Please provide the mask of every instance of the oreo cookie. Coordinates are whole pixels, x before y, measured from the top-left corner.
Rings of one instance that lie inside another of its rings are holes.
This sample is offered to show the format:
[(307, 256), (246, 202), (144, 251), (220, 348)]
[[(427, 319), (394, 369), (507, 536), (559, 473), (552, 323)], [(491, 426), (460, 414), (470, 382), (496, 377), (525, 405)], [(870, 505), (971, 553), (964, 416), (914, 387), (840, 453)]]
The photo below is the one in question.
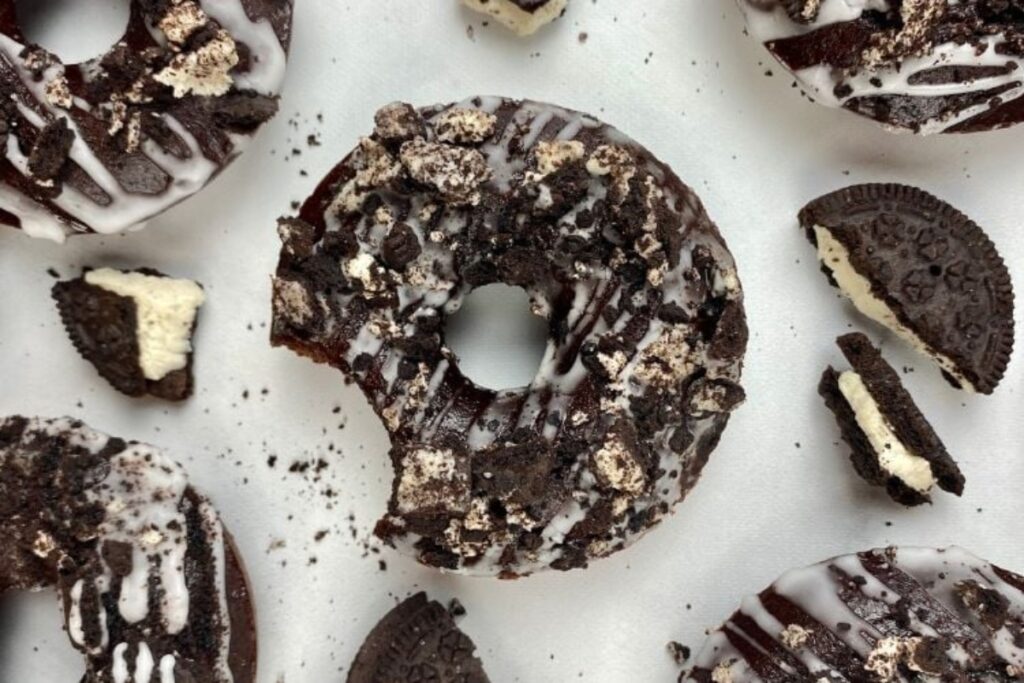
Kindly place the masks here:
[(465, 5), (479, 12), (487, 14), (521, 36), (531, 35), (544, 26), (552, 22), (563, 15), (567, 9), (569, 0), (462, 0)]
[(989, 682), (1020, 681), (1024, 674), (1024, 577), (983, 560), (960, 548), (939, 549), (903, 547), (876, 550), (838, 557), (809, 567), (788, 572), (761, 593), (744, 600), (740, 609), (719, 629), (713, 632), (696, 658), (694, 668), (682, 680), (706, 683), (817, 682), (884, 683), (938, 681)]
[(192, 395), (194, 383), (192, 369), (192, 339), (199, 307), (205, 302), (202, 286), (189, 280), (174, 279), (147, 269), (127, 272), (104, 268), (85, 272), (80, 278), (56, 283), (52, 291), (65, 327), (75, 347), (115, 389), (131, 397), (151, 396), (171, 401), (181, 401)]
[(841, 290), (863, 314), (895, 332), (903, 340), (935, 361), (952, 385), (971, 392), (991, 394), (1006, 372), (1014, 341), (1014, 295), (1009, 272), (992, 242), (981, 228), (951, 205), (917, 188), (895, 184), (866, 184), (846, 188), (812, 201), (799, 214), (800, 224), (818, 251), (823, 270), (832, 284)]
[(475, 655), (475, 645), (456, 625), (452, 616), (442, 605), (427, 598), (426, 594), (421, 592), (403, 601), (384, 617), (371, 632), (358, 652), (347, 678), (348, 683), (490, 683), (481, 662)]
[(836, 342), (854, 369), (839, 373), (830, 366), (822, 376), (818, 391), (834, 414), (845, 440), (853, 450), (851, 460), (857, 473), (871, 484), (885, 488), (890, 497), (907, 507), (931, 502), (930, 493), (935, 486), (959, 496), (963, 494), (965, 479), (944, 445), (902, 384), (897, 373), (862, 333), (841, 336)]

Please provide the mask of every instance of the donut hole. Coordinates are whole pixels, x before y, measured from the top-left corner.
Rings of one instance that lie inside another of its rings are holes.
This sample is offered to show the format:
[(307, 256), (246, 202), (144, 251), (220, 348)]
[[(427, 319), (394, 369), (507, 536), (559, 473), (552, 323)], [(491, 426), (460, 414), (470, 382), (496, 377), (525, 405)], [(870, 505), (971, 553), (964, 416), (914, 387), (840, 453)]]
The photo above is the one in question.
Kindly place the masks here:
[(63, 614), (55, 591), (48, 590), (37, 593), (23, 592), (11, 593), (0, 598), (0, 666), (0, 681), (81, 681), (86, 670), (82, 655), (74, 649), (63, 627)]
[(130, 19), (130, 0), (15, 0), (16, 14), (26, 42), (38, 44), (56, 55), (66, 64), (82, 63), (104, 54), (125, 35)]
[(548, 335), (548, 324), (543, 318), (531, 312), (529, 298), (524, 290), (502, 284), (491, 284), (475, 290), (467, 296), (459, 310), (449, 318), (446, 329), (447, 344), (458, 356), (460, 369), (466, 377), (480, 386), (494, 390), (504, 390), (529, 386), (536, 375), (545, 351)]

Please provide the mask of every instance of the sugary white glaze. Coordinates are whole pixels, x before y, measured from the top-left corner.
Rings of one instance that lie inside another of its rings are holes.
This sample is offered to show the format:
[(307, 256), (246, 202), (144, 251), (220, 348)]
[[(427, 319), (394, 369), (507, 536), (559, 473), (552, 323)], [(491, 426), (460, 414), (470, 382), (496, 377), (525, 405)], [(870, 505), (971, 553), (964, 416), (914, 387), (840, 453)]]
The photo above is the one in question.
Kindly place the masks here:
[(185, 368), (192, 350), (191, 337), (198, 310), (206, 300), (203, 288), (193, 281), (104, 268), (90, 271), (85, 274), (85, 282), (123, 297), (131, 298), (136, 303), (137, 321), (137, 336), (140, 366), (147, 380), (159, 381), (172, 372)]
[(928, 460), (913, 452), (898, 438), (864, 383), (860, 375), (852, 371), (847, 371), (840, 374), (838, 382), (840, 391), (855, 414), (858, 425), (867, 437), (877, 456), (880, 466), (890, 475), (898, 478), (906, 485), (922, 494), (926, 494), (938, 483)]
[(530, 35), (562, 15), (568, 5), (568, 0), (549, 0), (533, 11), (525, 10), (510, 0), (463, 0), (464, 4), (473, 9), (491, 16), (519, 35), (524, 36)]
[[(789, 571), (759, 596), (747, 598), (734, 616), (711, 635), (695, 659), (694, 668), (686, 680), (737, 683), (758, 683), (767, 680), (847, 681), (851, 683), (875, 683), (940, 681), (939, 677), (924, 675), (910, 679), (898, 671), (896, 665), (923, 638), (941, 635), (955, 642), (944, 652), (951, 664), (965, 666), (973, 653), (973, 665), (985, 670), (984, 659), (993, 658), (986, 676), (969, 679), (990, 682), (1020, 680), (1024, 669), (1024, 646), (1012, 633), (1024, 626), (1024, 592), (1002, 578), (990, 564), (960, 548), (938, 549), (906, 547), (843, 556), (806, 568)], [(981, 623), (980, 611), (967, 608), (962, 592), (966, 584), (998, 592), (1008, 601), (1007, 622), (994, 630)], [(796, 628), (810, 636), (794, 638), (794, 625), (778, 619), (785, 604), (780, 599), (795, 605), (800, 614)], [(771, 661), (773, 679), (760, 673), (750, 655)], [(766, 655), (766, 645), (755, 643), (754, 637), (770, 640), (784, 655)], [(825, 645), (824, 631), (845, 649), (838, 653), (834, 647)], [(834, 663), (849, 658), (851, 671), (840, 672)], [(909, 600), (909, 611), (904, 624), (901, 599)], [(801, 664), (804, 670), (786, 661), (786, 656)], [(756, 625), (758, 632), (754, 633), (746, 618)]]
[[(999, 48), (1008, 42), (1005, 35), (999, 34), (982, 38), (980, 50), (975, 44), (944, 43), (930, 46), (926, 53), (907, 57), (896, 61), (857, 70), (838, 69), (824, 63), (794, 71), (801, 85), (815, 101), (831, 107), (841, 107), (858, 98), (870, 96), (901, 95), (912, 97), (927, 97), (979, 93), (1003, 86), (1014, 86), (998, 96), (1005, 102), (1024, 96), (1024, 84), (1021, 74), (1024, 61), (1015, 55), (1002, 53)], [(888, 11), (893, 5), (887, 0), (821, 0), (819, 13), (813, 21), (802, 23), (792, 20), (780, 2), (772, 3), (770, 10), (758, 6), (762, 0), (738, 0), (746, 18), (750, 35), (765, 43), (807, 34), (827, 26), (856, 20), (868, 11)], [(958, 66), (981, 67), (1002, 67), (1011, 65), (1006, 73), (961, 82), (932, 84), (912, 81), (915, 75), (933, 68)], [(942, 117), (937, 116), (920, 122), (919, 134), (943, 133), (988, 110), (991, 105), (986, 101)], [(949, 5), (958, 4), (959, 0), (948, 0)], [(835, 88), (844, 86), (838, 95)]]
[(871, 282), (857, 271), (851, 263), (849, 250), (837, 239), (827, 227), (815, 225), (814, 230), (818, 247), (818, 259), (831, 273), (840, 290), (862, 314), (889, 329), (913, 348), (939, 365), (941, 369), (954, 378), (963, 390), (973, 394), (976, 390), (971, 383), (960, 371), (952, 359), (927, 345), (915, 332), (904, 325), (889, 305), (882, 299), (874, 294)]
[[(189, 582), (184, 571), (189, 529), (185, 511), (190, 504), (184, 498), (189, 483), (182, 468), (155, 447), (130, 442), (112, 456), (101, 455), (117, 449), (116, 441), (69, 418), (51, 420), (28, 419), (19, 444), (0, 451), (0, 467), (30, 467), (23, 459), (35, 457), (31, 444), (36, 437), (66, 438), (67, 450), (63, 458), (89, 457), (96, 472), (88, 477), (89, 487), (83, 493), (85, 502), (97, 505), (104, 515), (96, 530), (98, 549), (114, 542), (131, 548), (131, 571), (121, 578), (116, 602), (117, 616), (129, 625), (152, 624), (144, 629), (150, 638), (113, 644), (110, 673), (113, 683), (150, 683), (157, 672), (161, 683), (173, 683), (178, 652), (158, 650), (157, 644), (188, 629), (192, 609)], [(91, 601), (88, 615), (83, 604), (86, 582), (91, 582), (94, 594), (101, 597), (113, 591), (118, 579), (102, 553), (97, 551), (94, 560), (97, 570), (77, 579), (64, 593), (67, 631), (73, 644), (87, 654), (102, 659), (110, 644), (107, 611)], [(217, 636), (221, 645), (215, 654), (214, 679), (217, 683), (231, 683), (232, 675), (228, 663), (230, 632), (225, 580), (223, 527), (214, 509), (203, 498), (199, 510), (202, 521), (202, 533), (213, 554), (213, 582), (220, 604), (201, 607), (215, 616), (212, 622), (224, 630)], [(88, 643), (83, 624), (87, 619), (100, 630), (100, 641)], [(155, 580), (161, 597), (158, 605), (149, 604), (150, 582)], [(46, 544), (40, 556), (64, 550)], [(1, 429), (21, 418), (0, 419)], [(110, 457), (107, 465), (96, 466), (96, 458)], [(136, 653), (129, 662), (129, 651)]]
[[(47, 96), (47, 85), (62, 78), (65, 66), (58, 63), (46, 68), (38, 81), (33, 78), (22, 54), (27, 46), (6, 35), (0, 33), (0, 68), (9, 68), (19, 77), (32, 101), (26, 101), (19, 92), (12, 95), (21, 114), (37, 127), (64, 118), (75, 135), (69, 158), (80, 166), (112, 200), (109, 206), (102, 206), (66, 183), (52, 203), (80, 223), (97, 233), (109, 234), (142, 228), (145, 222), (203, 188), (224, 165), (205, 157), (195, 137), (175, 118), (165, 113), (160, 117), (189, 148), (188, 158), (175, 157), (148, 138), (142, 142), (141, 151), (173, 179), (165, 191), (156, 195), (127, 191), (95, 155), (67, 111)], [(287, 53), (267, 19), (252, 21), (240, 0), (195, 0), (206, 16), (217, 20), (232, 40), (231, 52), (223, 57), (237, 60), (234, 50), (235, 43), (244, 43), (252, 53), (251, 69), (244, 73), (218, 75), (222, 86), (236, 86), (270, 96), (279, 95), (284, 79)], [(0, 183), (0, 208), (15, 214), (27, 235), (60, 242), (80, 230), (53, 215), (48, 209), (6, 183)], [(179, 93), (220, 94), (224, 89), (210, 87), (198, 78), (196, 69), (178, 72), (161, 79), (181, 89)], [(33, 182), (26, 160), (12, 134), (6, 150), (7, 159), (29, 182)], [(252, 136), (231, 133), (231, 158), (243, 153)], [(100, 69), (96, 63), (82, 65), (86, 73)], [(167, 44), (168, 38), (157, 31), (154, 37), (162, 44)], [(88, 111), (88, 103), (77, 99), (74, 105)]]

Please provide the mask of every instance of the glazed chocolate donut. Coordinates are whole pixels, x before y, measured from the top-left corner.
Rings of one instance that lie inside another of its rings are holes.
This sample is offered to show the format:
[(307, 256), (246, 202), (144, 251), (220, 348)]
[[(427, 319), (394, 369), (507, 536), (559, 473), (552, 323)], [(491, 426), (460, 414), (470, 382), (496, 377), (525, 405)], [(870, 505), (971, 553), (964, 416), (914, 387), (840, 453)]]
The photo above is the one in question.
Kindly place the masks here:
[(986, 562), (961, 549), (891, 548), (844, 556), (786, 574), (761, 594), (747, 599), (729, 621), (710, 636), (687, 679), (707, 683), (740, 683), (798, 681), (876, 683), (942, 681), (985, 682), (1018, 681), (1024, 678), (1024, 577)]
[(204, 187), (243, 150), (256, 130), (277, 112), (291, 29), (292, 0), (131, 0), (129, 26), (123, 38), (104, 55), (84, 63), (66, 65), (38, 45), (27, 44), (18, 21), (15, 0), (0, 0), (0, 223), (22, 228), (29, 235), (62, 241), (66, 236), (83, 233), (116, 233), (136, 227)]
[(980, 0), (738, 0), (745, 13), (751, 35), (762, 42), (792, 72), (812, 100), (867, 116), (893, 129), (927, 133), (976, 132), (1006, 127), (1024, 121), (1024, 12), (1018, 2)]
[(190, 486), (181, 467), (154, 447), (107, 437), (72, 419), (43, 420), (13, 417), (0, 420), (0, 562), (0, 596), (10, 591), (57, 588), (64, 608), (66, 629), (73, 645), (87, 657), (84, 683), (118, 683), (158, 681), (168, 683), (253, 683), (256, 670), (255, 622), (249, 587), (238, 552), (209, 501)]
[[(732, 411), (745, 396), (738, 384), (747, 337), (742, 291), (731, 254), (695, 194), (667, 167), (629, 137), (587, 115), (546, 104), (492, 97), (421, 109), (397, 102), (377, 112), (375, 130), (326, 177), (295, 219), (282, 219), (278, 229), (284, 244), (274, 286), (273, 342), (336, 367), (361, 387), (390, 434), (396, 478), (388, 513), (378, 525), (377, 535), (429, 565), (481, 575), (521, 576), (546, 567), (568, 570), (624, 548), (661, 519), (695, 484)], [(534, 313), (549, 321), (549, 339), (541, 366), (529, 387), (493, 392), (466, 379), (445, 340), (445, 322), (473, 289), (498, 282), (526, 290)]]

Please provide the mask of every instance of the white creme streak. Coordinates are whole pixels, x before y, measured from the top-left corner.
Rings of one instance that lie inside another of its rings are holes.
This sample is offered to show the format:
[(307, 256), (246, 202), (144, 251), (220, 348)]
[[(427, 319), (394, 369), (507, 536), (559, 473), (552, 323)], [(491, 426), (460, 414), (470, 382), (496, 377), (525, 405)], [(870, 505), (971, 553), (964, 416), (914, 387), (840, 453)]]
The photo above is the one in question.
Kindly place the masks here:
[(971, 382), (964, 377), (950, 358), (930, 347), (918, 335), (901, 323), (898, 317), (886, 302), (874, 295), (870, 281), (855, 270), (850, 261), (850, 254), (846, 247), (836, 239), (828, 228), (821, 226), (814, 226), (818, 250), (818, 258), (830, 271), (839, 288), (861, 313), (891, 330), (913, 348), (931, 359), (956, 380), (962, 389), (970, 393), (976, 392)]
[(533, 12), (524, 10), (509, 0), (463, 0), (464, 4), (477, 11), (490, 15), (516, 33), (521, 36), (531, 35), (545, 25), (552, 22), (561, 16), (568, 4), (568, 0), (551, 0), (547, 3)]
[(91, 271), (85, 275), (85, 282), (120, 296), (133, 299), (137, 309), (137, 334), (141, 367), (146, 378), (158, 382), (172, 372), (186, 368), (191, 350), (191, 334), (198, 310), (205, 300), (203, 289), (196, 283), (189, 280), (167, 278), (105, 268)]
[(913, 453), (901, 442), (880, 410), (878, 404), (870, 394), (860, 375), (852, 371), (840, 373), (838, 382), (840, 391), (855, 414), (857, 423), (866, 436), (877, 455), (880, 466), (889, 474), (896, 477), (909, 487), (922, 494), (927, 494), (937, 483), (928, 460)]

